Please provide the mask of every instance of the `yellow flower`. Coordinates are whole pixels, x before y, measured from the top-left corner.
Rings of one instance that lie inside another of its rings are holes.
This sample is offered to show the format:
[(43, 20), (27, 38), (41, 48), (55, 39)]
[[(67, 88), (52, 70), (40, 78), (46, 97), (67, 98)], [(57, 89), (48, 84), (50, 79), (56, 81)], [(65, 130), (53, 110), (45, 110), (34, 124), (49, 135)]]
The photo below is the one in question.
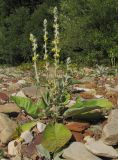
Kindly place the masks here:
[(32, 61), (37, 61), (37, 59), (39, 55), (37, 53), (36, 55), (32, 57)]
[(54, 48), (52, 48), (52, 52), (55, 52), (57, 50)]

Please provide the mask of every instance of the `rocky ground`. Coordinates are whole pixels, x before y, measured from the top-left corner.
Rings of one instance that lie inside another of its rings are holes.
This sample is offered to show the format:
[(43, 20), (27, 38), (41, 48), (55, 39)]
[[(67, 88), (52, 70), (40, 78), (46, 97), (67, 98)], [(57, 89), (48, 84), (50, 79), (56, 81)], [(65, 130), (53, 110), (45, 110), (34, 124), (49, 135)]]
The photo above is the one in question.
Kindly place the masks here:
[[(113, 108), (105, 119), (95, 123), (89, 122), (83, 122), (78, 120), (76, 121), (66, 122), (66, 126), (73, 133), (72, 142), (67, 149), (65, 149), (63, 153), (63, 159), (70, 160), (118, 160), (118, 75), (112, 76), (102, 76), (96, 77), (91, 75), (92, 70), (84, 68), (85, 76), (76, 75), (76, 78), (82, 82), (79, 84), (73, 85), (73, 90), (77, 92), (83, 99), (89, 99), (100, 98), (104, 97), (110, 100), (113, 104)], [(36, 145), (40, 144), (41, 134), (45, 127), (45, 125), (39, 121), (36, 125), (29, 133), (29, 131), (25, 132), (18, 138), (14, 138), (13, 135), (15, 131), (19, 124), (23, 124), (33, 119), (32, 117), (28, 115), (23, 111), (15, 104), (10, 100), (10, 96), (14, 95), (31, 98), (34, 101), (38, 97), (39, 99), (42, 93), (46, 89), (42, 88), (38, 90), (34, 84), (33, 75), (31, 70), (22, 71), (17, 68), (1, 68), (0, 71), (0, 154), (1, 160), (36, 160), (40, 159), (38, 154), (36, 150)], [(73, 98), (70, 101), (68, 105), (74, 104), (75, 98), (74, 100), (75, 95), (72, 95)], [(20, 140), (21, 137), (25, 140), (22, 143)]]

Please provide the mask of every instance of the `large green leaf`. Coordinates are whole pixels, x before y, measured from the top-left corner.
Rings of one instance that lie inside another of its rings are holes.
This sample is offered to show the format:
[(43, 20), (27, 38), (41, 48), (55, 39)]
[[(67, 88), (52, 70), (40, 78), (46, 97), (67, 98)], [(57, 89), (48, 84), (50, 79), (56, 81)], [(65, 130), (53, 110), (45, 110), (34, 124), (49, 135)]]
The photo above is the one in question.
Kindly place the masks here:
[(25, 123), (21, 125), (18, 125), (18, 126), (15, 131), (13, 135), (13, 139), (14, 139), (18, 138), (21, 134), (23, 132), (31, 130), (37, 123), (37, 121), (31, 121), (26, 123)]
[(53, 124), (55, 123), (52, 123), (48, 124), (44, 132), (42, 137), (42, 141), (41, 143), (48, 151), (53, 152), (57, 151), (59, 149), (65, 145), (70, 139), (72, 135), (70, 131), (62, 124), (57, 123)]
[(82, 101), (77, 100), (77, 102), (71, 107), (74, 108), (87, 107), (91, 107), (98, 106), (102, 108), (109, 109), (113, 107), (113, 105), (109, 100), (104, 98), (99, 98), (101, 99), (94, 99)]
[(29, 130), (31, 130), (37, 123), (37, 121), (31, 121), (26, 123), (25, 123), (20, 126), (22, 131), (23, 132)]
[(11, 98), (18, 106), (24, 110), (30, 115), (34, 117), (38, 117), (39, 113), (38, 110), (45, 107), (45, 105), (42, 100), (36, 104), (32, 103), (32, 101), (28, 98), (17, 96), (12, 96)]
[(101, 108), (97, 106), (94, 106), (90, 107), (85, 107), (75, 108), (71, 108), (65, 111), (63, 115), (65, 118), (76, 116), (78, 116), (78, 117), (84, 113), (87, 113), (96, 109), (100, 109)]
[(95, 99), (84, 101), (83, 102), (82, 108), (84, 106), (92, 107), (90, 106), (98, 106), (102, 108), (109, 109), (113, 107), (113, 105), (108, 99), (102, 98), (100, 99)]
[(95, 118), (97, 119), (103, 117), (102, 110), (105, 109), (103, 110), (108, 110), (112, 108), (112, 106), (113, 106), (111, 102), (106, 99), (94, 99), (85, 101), (81, 101), (78, 99), (76, 103), (77, 104), (75, 104), (70, 108), (64, 112), (63, 116), (67, 118), (70, 117), (74, 117), (72, 116), (84, 119), (89, 119), (93, 118), (91, 119)]

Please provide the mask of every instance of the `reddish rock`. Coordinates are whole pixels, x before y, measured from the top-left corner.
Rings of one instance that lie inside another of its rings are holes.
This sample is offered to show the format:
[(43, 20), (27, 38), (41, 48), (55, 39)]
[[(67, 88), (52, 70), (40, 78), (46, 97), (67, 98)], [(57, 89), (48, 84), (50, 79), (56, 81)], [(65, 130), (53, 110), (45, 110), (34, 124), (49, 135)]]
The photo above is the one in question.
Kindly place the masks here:
[(75, 122), (71, 122), (66, 125), (68, 129), (72, 131), (81, 132), (88, 128), (89, 128), (90, 124), (89, 123)]
[(22, 148), (21, 153), (27, 157), (31, 157), (32, 155), (36, 154), (36, 145), (39, 145), (41, 143), (41, 139), (42, 135), (40, 134), (36, 135), (36, 136), (32, 142), (28, 145), (26, 146), (27, 145), (22, 146)]
[(116, 107), (118, 104), (118, 92), (107, 92), (106, 95), (107, 100), (108, 98)]
[(74, 139), (78, 142), (83, 142), (83, 140), (84, 136), (80, 133), (78, 132), (74, 132), (73, 130), (72, 134)]
[(0, 104), (3, 104), (9, 100), (9, 98), (7, 94), (0, 92)]
[(19, 81), (17, 79), (13, 79), (12, 81), (13, 83), (17, 83)]
[(94, 136), (94, 132), (91, 130), (85, 130), (84, 137), (88, 136), (93, 137)]
[(96, 97), (92, 94), (88, 92), (83, 92), (79, 94), (81, 95), (80, 96), (85, 99), (92, 99)]
[(87, 83), (89, 82), (85, 83), (85, 87), (91, 89), (93, 89), (97, 87), (96, 83), (92, 82)]

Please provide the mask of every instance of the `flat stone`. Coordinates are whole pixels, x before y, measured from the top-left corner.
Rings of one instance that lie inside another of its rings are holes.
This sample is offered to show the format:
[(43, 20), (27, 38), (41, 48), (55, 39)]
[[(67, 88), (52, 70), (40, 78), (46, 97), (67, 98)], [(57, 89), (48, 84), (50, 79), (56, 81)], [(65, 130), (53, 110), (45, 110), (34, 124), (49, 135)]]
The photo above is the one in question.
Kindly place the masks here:
[(104, 126), (102, 134), (102, 138), (105, 144), (110, 145), (117, 145), (118, 143), (118, 109), (113, 109), (115, 110), (112, 110), (108, 118), (108, 123)]
[(21, 153), (21, 142), (18, 142), (18, 140), (14, 140), (10, 142), (9, 141), (8, 148), (8, 154), (12, 156), (14, 156), (19, 155), (20, 157)]
[(17, 127), (17, 123), (9, 118), (8, 116), (2, 113), (0, 113), (0, 140), (2, 143), (6, 143), (10, 141), (11, 139), (12, 141), (12, 136), (15, 131)]
[(63, 156), (65, 159), (72, 160), (101, 160), (103, 159), (99, 158), (91, 153), (91, 152), (88, 151), (83, 143), (79, 142), (73, 142), (68, 148), (64, 150)]
[(8, 104), (0, 105), (0, 113), (7, 113), (16, 112), (20, 112), (20, 108), (19, 107), (18, 108), (16, 104), (12, 103), (6, 103)]
[(16, 91), (20, 89), (20, 85), (17, 83), (10, 82), (9, 85), (8, 90), (11, 92)]
[(81, 132), (90, 127), (90, 124), (89, 123), (75, 122), (71, 122), (66, 125), (68, 129), (72, 131)]
[(17, 83), (21, 85), (25, 85), (26, 83), (26, 81), (24, 80), (19, 80)]
[(20, 137), (24, 140), (23, 144), (27, 144), (32, 142), (33, 138), (33, 136), (31, 132), (29, 131), (25, 131), (21, 133)]
[(0, 92), (0, 104), (2, 104), (6, 103), (9, 99), (8, 95), (4, 93)]
[(95, 139), (89, 137), (87, 140), (86, 144), (85, 142), (85, 147), (92, 153), (98, 156), (106, 157), (111, 158), (118, 158), (118, 152), (111, 146), (107, 146), (109, 145), (104, 144), (102, 140), (95, 141)]
[(16, 93), (13, 93), (12, 96), (15, 96), (26, 97), (22, 90)]

